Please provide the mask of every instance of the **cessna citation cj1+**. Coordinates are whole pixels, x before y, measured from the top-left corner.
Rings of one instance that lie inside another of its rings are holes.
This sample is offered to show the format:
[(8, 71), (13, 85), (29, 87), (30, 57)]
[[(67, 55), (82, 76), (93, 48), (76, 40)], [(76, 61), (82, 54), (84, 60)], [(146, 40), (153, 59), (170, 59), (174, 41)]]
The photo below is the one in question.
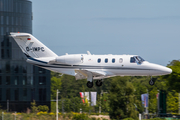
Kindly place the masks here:
[[(90, 88), (94, 87), (93, 86), (93, 80), (97, 80), (96, 83), (97, 87), (102, 85), (102, 79), (115, 76), (154, 76), (170, 74), (172, 71), (171, 69), (163, 66), (147, 62), (144, 59), (137, 55), (92, 55), (88, 50), (87, 54), (72, 54), (68, 55), (68, 54), (62, 56), (58, 56), (43, 44), (30, 34), (26, 33), (10, 33), (11, 35), (17, 43), (23, 52), (27, 57), (27, 62), (32, 64), (46, 69), (64, 74), (75, 76), (76, 80), (81, 79), (87, 79), (87, 86)], [(150, 85), (154, 85), (154, 83), (152, 79), (149, 82)]]

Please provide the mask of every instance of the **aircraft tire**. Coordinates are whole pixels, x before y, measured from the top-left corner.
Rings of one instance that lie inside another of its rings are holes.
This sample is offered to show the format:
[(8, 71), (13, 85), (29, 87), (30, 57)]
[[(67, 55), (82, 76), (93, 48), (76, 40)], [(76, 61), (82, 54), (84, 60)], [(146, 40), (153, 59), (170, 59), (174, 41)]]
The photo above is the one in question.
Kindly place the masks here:
[(102, 86), (102, 80), (98, 80), (97, 79), (96, 84), (98, 87)]
[(149, 83), (149, 85), (153, 86), (155, 82), (152, 80), (150, 80)]
[(87, 83), (87, 87), (90, 88), (94, 87), (93, 86), (93, 82), (88, 81)]

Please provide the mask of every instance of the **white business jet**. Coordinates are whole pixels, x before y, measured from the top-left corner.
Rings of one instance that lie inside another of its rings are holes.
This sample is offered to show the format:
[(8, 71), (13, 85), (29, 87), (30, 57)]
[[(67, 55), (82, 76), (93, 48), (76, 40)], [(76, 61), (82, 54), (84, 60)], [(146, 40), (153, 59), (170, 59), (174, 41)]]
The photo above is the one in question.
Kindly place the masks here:
[[(34, 37), (30, 34), (26, 33), (10, 33), (10, 34), (14, 39), (17, 43), (23, 52), (27, 57), (27, 62), (32, 64), (46, 69), (64, 74), (75, 76), (76, 80), (83, 79), (87, 79), (87, 87), (92, 88), (93, 86), (93, 80), (97, 80), (96, 83), (97, 87), (102, 85), (102, 80), (105, 78), (116, 76), (153, 76), (166, 75), (171, 73), (172, 71), (171, 69), (163, 66), (147, 62), (144, 59), (137, 55), (110, 55), (112, 54), (106, 55), (93, 55), (88, 51), (87, 50), (87, 54), (68, 54), (60, 56), (57, 55), (53, 52), (47, 47)], [(150, 85), (154, 85), (154, 81), (151, 79), (149, 82)]]

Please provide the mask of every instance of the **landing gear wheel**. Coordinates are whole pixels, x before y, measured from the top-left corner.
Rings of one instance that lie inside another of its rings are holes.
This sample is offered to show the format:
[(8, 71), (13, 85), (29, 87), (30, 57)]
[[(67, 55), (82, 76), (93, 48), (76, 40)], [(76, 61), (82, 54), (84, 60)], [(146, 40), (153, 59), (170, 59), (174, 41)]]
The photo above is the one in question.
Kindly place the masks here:
[(155, 82), (151, 79), (149, 82), (150, 85), (153, 86)]
[(102, 80), (98, 80), (97, 79), (96, 84), (98, 87), (102, 86)]
[(94, 87), (93, 86), (93, 82), (88, 81), (87, 83), (87, 87), (90, 88)]

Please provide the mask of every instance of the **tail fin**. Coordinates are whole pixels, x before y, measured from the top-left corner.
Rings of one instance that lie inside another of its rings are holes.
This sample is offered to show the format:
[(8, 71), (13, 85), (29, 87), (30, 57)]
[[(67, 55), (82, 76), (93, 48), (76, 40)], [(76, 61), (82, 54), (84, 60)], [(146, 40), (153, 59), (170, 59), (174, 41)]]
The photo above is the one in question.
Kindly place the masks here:
[(10, 33), (11, 35), (17, 43), (23, 52), (25, 54), (26, 54), (27, 57), (39, 58), (44, 57), (56, 57), (58, 56), (47, 47), (38, 40), (33, 36), (31, 34), (25, 33)]

